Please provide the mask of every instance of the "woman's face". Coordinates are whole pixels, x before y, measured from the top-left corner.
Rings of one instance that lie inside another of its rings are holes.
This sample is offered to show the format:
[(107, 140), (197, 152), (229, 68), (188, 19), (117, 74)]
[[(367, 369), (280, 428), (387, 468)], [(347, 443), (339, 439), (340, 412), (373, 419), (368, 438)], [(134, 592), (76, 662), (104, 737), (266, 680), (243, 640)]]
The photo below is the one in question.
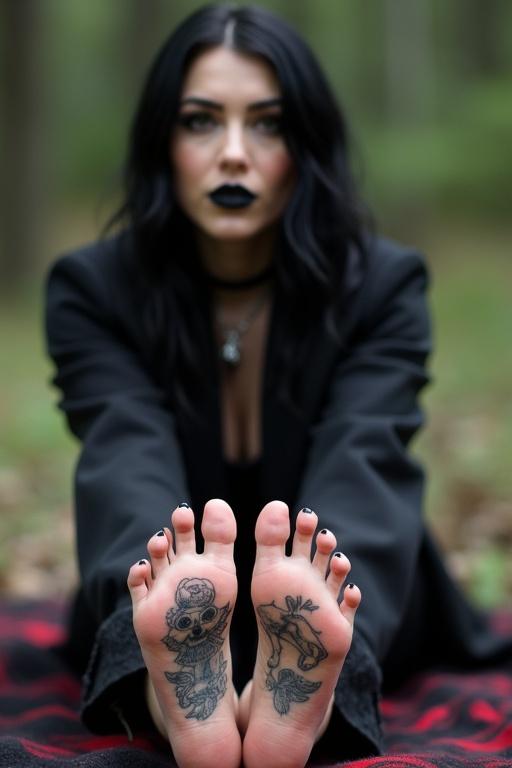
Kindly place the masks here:
[[(184, 80), (177, 124), (171, 136), (170, 153), (176, 195), (181, 208), (203, 234), (219, 240), (236, 240), (253, 237), (272, 227), (281, 216), (290, 198), (295, 179), (294, 168), (281, 131), (282, 104), (280, 88), (272, 69), (262, 58), (243, 55), (219, 46), (200, 55), (192, 63)], [(246, 190), (233, 187), (240, 184)]]

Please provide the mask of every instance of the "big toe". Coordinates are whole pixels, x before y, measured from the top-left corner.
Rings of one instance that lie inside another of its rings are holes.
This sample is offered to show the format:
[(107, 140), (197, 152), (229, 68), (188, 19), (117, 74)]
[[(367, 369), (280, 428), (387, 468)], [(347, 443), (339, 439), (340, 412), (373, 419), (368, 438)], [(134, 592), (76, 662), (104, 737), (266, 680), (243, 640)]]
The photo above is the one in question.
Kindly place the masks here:
[(211, 555), (233, 558), (233, 547), (237, 531), (236, 521), (231, 507), (224, 501), (220, 499), (212, 499), (206, 503), (204, 510), (201, 527), (202, 534), (204, 539), (204, 554)]
[(257, 545), (257, 551), (258, 557), (265, 556), (277, 556), (282, 557), (285, 553), (285, 545), (290, 535), (290, 526), (289, 511), (287, 505), (280, 501), (272, 501), (265, 505), (261, 511), (256, 523), (255, 534)]

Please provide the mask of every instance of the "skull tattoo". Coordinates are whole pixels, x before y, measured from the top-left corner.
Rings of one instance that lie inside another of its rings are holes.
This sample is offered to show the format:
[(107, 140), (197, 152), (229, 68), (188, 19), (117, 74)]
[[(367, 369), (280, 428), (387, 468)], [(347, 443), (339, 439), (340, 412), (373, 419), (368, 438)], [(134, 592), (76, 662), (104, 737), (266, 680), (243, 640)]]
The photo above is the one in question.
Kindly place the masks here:
[(177, 586), (175, 598), (177, 604), (166, 613), (166, 622), (169, 628), (167, 635), (162, 640), (170, 652), (176, 652), (175, 662), (179, 666), (188, 670), (175, 673), (165, 672), (167, 680), (175, 685), (179, 704), (184, 708), (192, 707), (186, 718), (206, 719), (214, 710), (218, 701), (223, 695), (226, 689), (227, 681), (226, 669), (227, 665), (221, 650), (224, 642), (224, 633), (230, 611), (229, 603), (221, 607), (214, 605), (215, 590), (212, 582), (207, 579), (194, 577), (182, 579)]

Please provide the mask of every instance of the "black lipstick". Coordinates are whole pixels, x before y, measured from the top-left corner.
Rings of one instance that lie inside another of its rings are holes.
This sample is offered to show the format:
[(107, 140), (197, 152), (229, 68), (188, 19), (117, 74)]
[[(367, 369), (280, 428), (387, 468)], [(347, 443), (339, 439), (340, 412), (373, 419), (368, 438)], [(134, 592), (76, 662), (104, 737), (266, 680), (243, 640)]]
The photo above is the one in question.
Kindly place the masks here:
[(223, 184), (208, 194), (210, 199), (215, 205), (225, 208), (235, 209), (247, 207), (252, 203), (256, 196), (245, 187), (237, 184), (233, 185)]

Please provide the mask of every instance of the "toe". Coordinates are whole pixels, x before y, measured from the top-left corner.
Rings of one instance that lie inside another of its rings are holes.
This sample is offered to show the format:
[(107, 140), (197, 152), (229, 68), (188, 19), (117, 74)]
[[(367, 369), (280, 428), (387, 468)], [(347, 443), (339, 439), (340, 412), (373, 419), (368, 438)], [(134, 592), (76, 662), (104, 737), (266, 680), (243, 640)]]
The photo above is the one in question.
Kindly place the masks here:
[(351, 583), (347, 585), (344, 591), (343, 600), (340, 606), (340, 610), (349, 623), (353, 625), (356, 612), (361, 600), (361, 593), (359, 589), (356, 585)]
[(131, 596), (133, 605), (137, 604), (147, 596), (148, 592), (148, 584), (150, 579), (149, 562), (143, 559), (131, 567), (128, 576), (127, 583)]
[(177, 555), (196, 553), (196, 546), (194, 526), (194, 514), (191, 508), (187, 505), (183, 504), (176, 508), (172, 515), (172, 523), (174, 531), (175, 545)]
[(153, 576), (156, 579), (162, 571), (168, 567), (169, 563), (169, 540), (164, 529), (162, 529), (152, 536), (148, 542), (147, 549), (151, 559), (151, 564)]
[(317, 525), (318, 519), (315, 513), (306, 506), (297, 515), (295, 532), (293, 539), (292, 556), (297, 557), (304, 557), (309, 560), (311, 556), (312, 539)]
[(284, 557), (285, 553), (285, 544), (289, 537), (290, 533), (290, 528), (289, 513), (287, 505), (280, 501), (272, 501), (265, 505), (259, 515), (256, 523), (255, 534), (257, 545), (257, 556), (273, 556)]
[(233, 559), (234, 542), (236, 538), (236, 521), (231, 507), (225, 502), (219, 499), (212, 499), (205, 505), (202, 522), (201, 529), (204, 540), (204, 555), (219, 557), (232, 561)]
[(340, 590), (350, 570), (351, 566), (350, 562), (344, 554), (340, 552), (336, 552), (331, 559), (330, 564), (329, 573), (326, 582), (328, 588), (335, 598), (338, 599)]
[(319, 571), (323, 578), (325, 578), (329, 563), (329, 559), (331, 554), (336, 547), (336, 538), (332, 532), (326, 529), (322, 529), (318, 534), (316, 538), (316, 549), (313, 561), (313, 566)]

